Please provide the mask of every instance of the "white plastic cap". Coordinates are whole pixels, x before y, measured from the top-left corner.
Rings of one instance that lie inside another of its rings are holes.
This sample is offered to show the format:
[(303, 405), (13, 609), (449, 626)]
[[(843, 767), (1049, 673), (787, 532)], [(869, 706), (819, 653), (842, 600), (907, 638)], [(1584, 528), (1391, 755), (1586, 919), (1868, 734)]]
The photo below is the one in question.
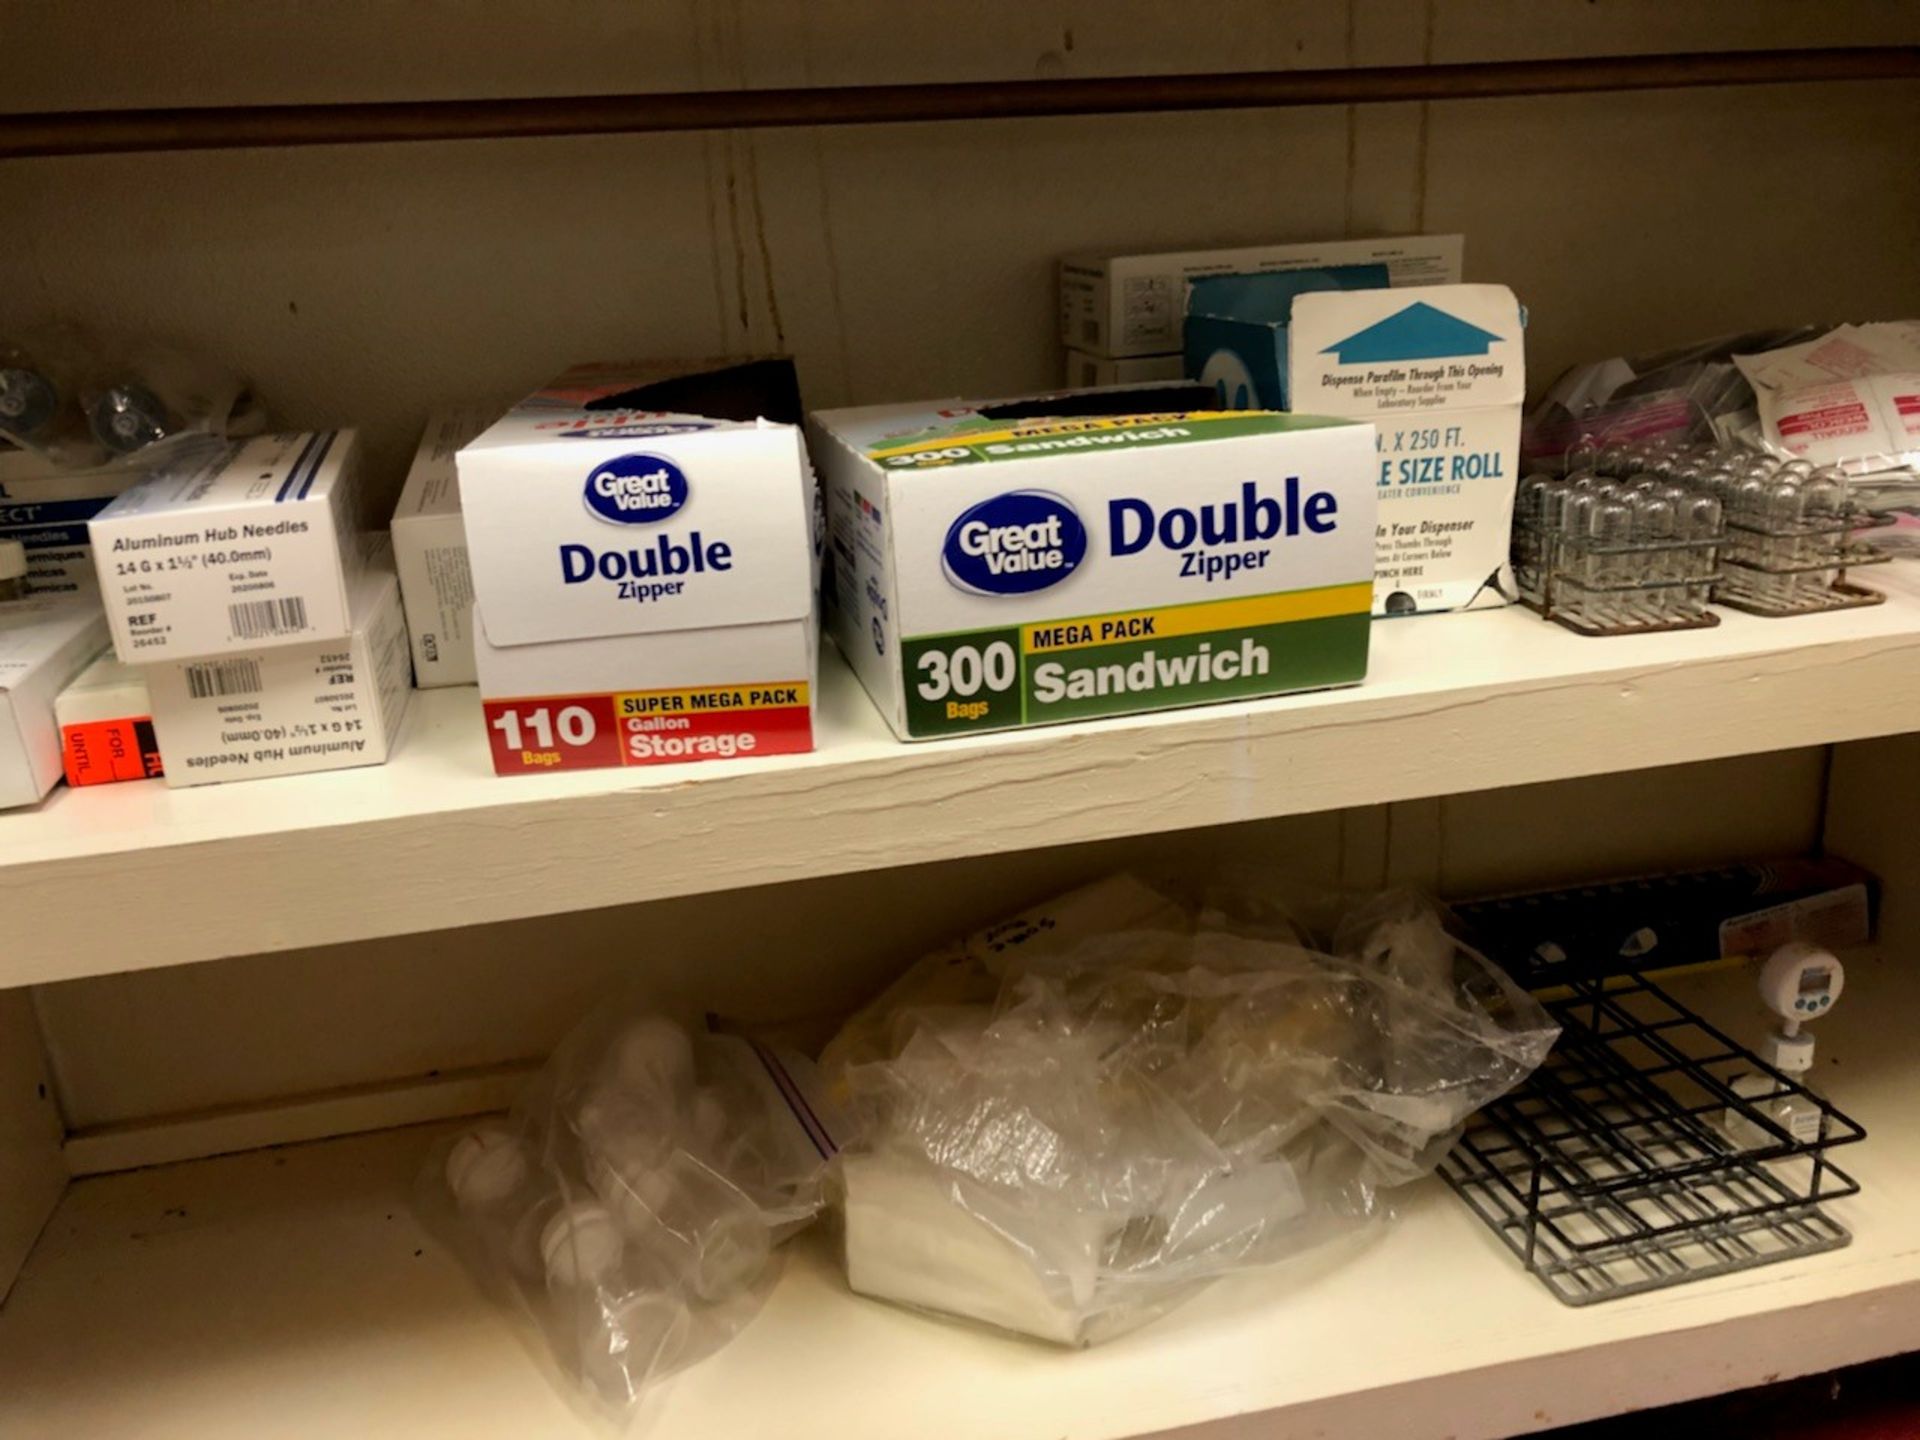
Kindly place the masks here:
[(0, 581), (23, 579), (28, 571), (26, 550), (24, 544), (17, 540), (0, 540)]
[(600, 1204), (583, 1200), (563, 1207), (547, 1224), (541, 1235), (540, 1247), (549, 1283), (558, 1288), (583, 1288), (597, 1284), (620, 1265), (625, 1241), (613, 1216)]
[(491, 1209), (507, 1200), (525, 1180), (530, 1169), (527, 1152), (513, 1133), (501, 1127), (484, 1127), (462, 1137), (449, 1153), (446, 1164), (446, 1179), (460, 1209), (467, 1211)]

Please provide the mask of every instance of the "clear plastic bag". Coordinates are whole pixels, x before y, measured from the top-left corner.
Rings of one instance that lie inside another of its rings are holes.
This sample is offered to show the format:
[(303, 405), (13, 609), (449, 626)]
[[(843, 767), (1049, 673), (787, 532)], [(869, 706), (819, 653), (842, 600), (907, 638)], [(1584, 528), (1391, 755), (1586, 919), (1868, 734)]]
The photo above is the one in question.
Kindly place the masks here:
[(239, 376), (169, 344), (94, 335), (73, 325), (42, 326), (12, 338), (0, 337), (0, 439), (38, 454), (63, 469), (150, 464), (178, 447), (261, 433), (267, 426), (267, 415)]
[(438, 1146), (423, 1177), (423, 1206), (488, 1287), (531, 1319), (553, 1362), (591, 1409), (622, 1423), (632, 1417), (652, 1383), (718, 1349), (755, 1315), (777, 1272), (777, 1247), (821, 1208), (824, 1161), (834, 1144), (808, 1063), (736, 1037), (689, 1030), (660, 1016), (626, 1014), (600, 1016), (570, 1036), (504, 1120), (484, 1122)]
[(1386, 1213), (1385, 1193), (1433, 1170), (1469, 1114), (1516, 1084), (1544, 1058), (1556, 1032), (1536, 1003), (1445, 931), (1437, 910), (1409, 896), (1384, 896), (1345, 919), (1327, 950), (1311, 946), (1283, 913), (1246, 890), (1183, 903), (1129, 878), (1095, 885), (927, 959), (851, 1022), (823, 1057), (823, 1076), (848, 1107), (849, 1144), (835, 1163), (849, 1281), (856, 1291), (1069, 1344), (1092, 1343), (1150, 1319), (1211, 1278), (1279, 1259)]

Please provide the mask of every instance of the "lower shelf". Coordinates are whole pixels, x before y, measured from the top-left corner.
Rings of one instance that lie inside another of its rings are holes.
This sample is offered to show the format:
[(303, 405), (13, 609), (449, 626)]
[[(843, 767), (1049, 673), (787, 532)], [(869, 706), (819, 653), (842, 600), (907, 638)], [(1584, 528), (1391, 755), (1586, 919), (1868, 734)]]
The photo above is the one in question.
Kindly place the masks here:
[[(665, 1440), (772, 1434), (787, 1440), (1094, 1440), (1177, 1431), (1215, 1436), (1494, 1437), (1749, 1385), (1920, 1347), (1920, 1130), (1908, 1119), (1920, 1097), (1920, 1069), (1904, 1033), (1920, 1001), (1920, 977), (1891, 960), (1861, 962), (1848, 981), (1854, 1004), (1821, 1024), (1820, 1083), (1870, 1131), (1848, 1157), (1864, 1191), (1832, 1208), (1856, 1237), (1845, 1250), (1581, 1310), (1560, 1306), (1437, 1181), (1413, 1191), (1400, 1221), (1367, 1244), (1219, 1286), (1149, 1328), (1100, 1349), (1070, 1354), (916, 1316), (848, 1295), (822, 1243), (801, 1241), (768, 1308), (729, 1349), (668, 1385), (639, 1433)], [(0, 1316), (0, 1432), (13, 1440), (139, 1435), (144, 1440), (373, 1437), (556, 1440), (603, 1435), (568, 1409), (516, 1334), (413, 1218), (409, 1197), (431, 1130), (408, 1129), (92, 1179), (72, 1187)], [(1759, 1025), (1744, 970), (1691, 977), (1674, 989), (1739, 1035)]]

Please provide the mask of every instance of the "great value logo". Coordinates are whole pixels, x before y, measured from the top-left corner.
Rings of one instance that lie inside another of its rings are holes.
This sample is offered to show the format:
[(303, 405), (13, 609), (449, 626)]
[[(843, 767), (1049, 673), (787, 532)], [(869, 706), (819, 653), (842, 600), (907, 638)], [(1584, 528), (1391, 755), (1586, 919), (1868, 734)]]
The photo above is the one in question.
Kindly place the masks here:
[(582, 496), (588, 509), (603, 521), (623, 525), (659, 523), (677, 513), (687, 502), (690, 487), (681, 469), (662, 456), (633, 454), (614, 458), (592, 469), (586, 480)]
[(942, 565), (949, 582), (964, 591), (995, 596), (1031, 594), (1051, 587), (1068, 577), (1084, 560), (1088, 544), (1085, 525), (1065, 498), (1042, 491), (1013, 491), (984, 500), (964, 511), (951, 525), (943, 545)]

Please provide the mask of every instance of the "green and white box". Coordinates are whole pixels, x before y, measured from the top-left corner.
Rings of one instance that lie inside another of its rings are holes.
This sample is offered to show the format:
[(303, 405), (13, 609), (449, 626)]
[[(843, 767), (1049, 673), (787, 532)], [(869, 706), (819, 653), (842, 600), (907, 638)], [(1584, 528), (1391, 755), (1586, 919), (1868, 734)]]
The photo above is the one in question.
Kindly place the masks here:
[(812, 418), (812, 453), (828, 487), (830, 626), (836, 641), (897, 733), (905, 739), (934, 738), (1355, 683), (1365, 678), (1375, 529), (1375, 430), (1371, 424), (1260, 412), (1100, 415), (1084, 396), (1059, 406), (1069, 417), (1040, 413), (1059, 396), (1007, 405), (951, 402), (817, 412)]

